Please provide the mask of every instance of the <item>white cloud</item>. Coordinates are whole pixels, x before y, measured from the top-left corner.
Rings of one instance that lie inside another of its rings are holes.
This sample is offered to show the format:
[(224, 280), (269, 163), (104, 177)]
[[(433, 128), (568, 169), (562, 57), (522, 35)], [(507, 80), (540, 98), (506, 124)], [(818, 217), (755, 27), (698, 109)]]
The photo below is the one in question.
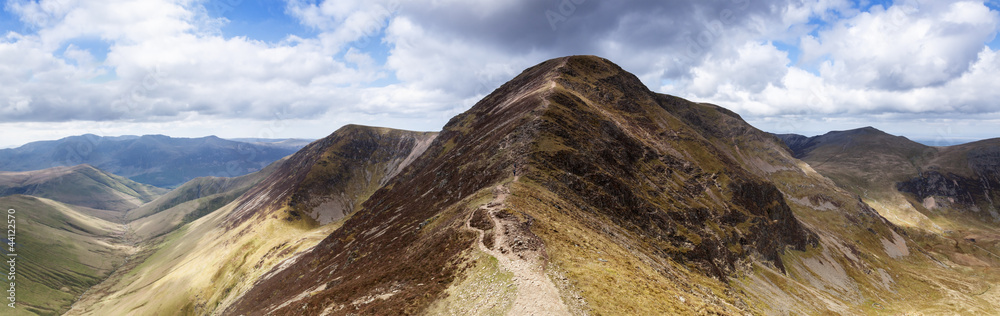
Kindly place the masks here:
[(721, 89), (744, 91), (755, 94), (760, 93), (770, 85), (779, 84), (781, 79), (788, 71), (787, 66), (790, 62), (785, 53), (777, 49), (769, 43), (765, 44), (749, 42), (737, 49), (736, 56), (731, 59), (717, 59), (710, 55), (703, 65), (692, 70), (692, 78), (686, 87), (686, 91), (697, 96), (711, 96)]
[[(98, 1), (58, 0), (10, 0), (5, 8), (19, 17), (31, 31), (5, 34), (0, 46), (0, 122), (113, 121), (143, 130), (166, 128), (166, 122), (195, 121), (199, 129), (211, 134), (210, 123), (231, 124), (270, 120), (277, 115), (317, 129), (314, 138), (325, 135), (339, 124), (368, 120), (400, 128), (435, 129), (526, 68), (549, 58), (575, 54), (596, 54), (611, 59), (655, 89), (728, 107), (748, 117), (860, 118), (897, 113), (945, 115), (970, 118), (978, 114), (999, 112), (996, 74), (1000, 67), (998, 53), (986, 47), (1000, 27), (1000, 16), (979, 1), (898, 1), (886, 8), (879, 5), (867, 9), (850, 0), (693, 1), (679, 0), (639, 0), (628, 2), (572, 1), (572, 10), (561, 1), (355, 0), (287, 0), (286, 13), (319, 35), (310, 37), (289, 36), (277, 44), (221, 35), (226, 18), (209, 16), (203, 0), (120, 0)], [(93, 38), (108, 45), (106, 60), (76, 41)], [(802, 56), (790, 56), (781, 44), (796, 46)], [(559, 13), (562, 18), (553, 26), (549, 12)]]
[[(701, 101), (713, 102), (730, 108), (751, 119), (785, 131), (789, 128), (775, 127), (773, 118), (785, 118), (789, 121), (823, 121), (825, 117), (857, 122), (858, 126), (870, 125), (873, 120), (883, 124), (915, 128), (913, 124), (885, 123), (894, 120), (914, 120), (916, 115), (965, 121), (1000, 113), (1000, 82), (994, 78), (1000, 65), (999, 53), (984, 45), (995, 37), (1000, 21), (997, 13), (979, 2), (900, 2), (888, 8), (874, 5), (870, 11), (853, 13), (841, 7), (831, 6), (823, 7), (821, 1), (811, 8), (791, 6), (785, 10), (786, 21), (805, 21), (808, 17), (825, 16), (814, 9), (833, 10), (848, 17), (836, 19), (813, 35), (802, 35), (800, 63), (787, 66), (787, 55), (770, 44), (747, 43), (739, 46), (736, 54), (709, 55), (704, 62), (691, 68), (689, 76), (669, 82), (662, 90)], [(787, 124), (807, 129), (803, 124)], [(792, 26), (788, 32), (800, 32)], [(925, 131), (914, 130), (909, 133), (921, 133)]]
[[(348, 51), (344, 60), (336, 59), (320, 39), (291, 39), (276, 45), (240, 37), (224, 38), (215, 31), (199, 2), (184, 0), (162, 1), (64, 1), (16, 2), (8, 6), (40, 30), (30, 35), (9, 34), (7, 40), (0, 43), (0, 56), (11, 69), (0, 75), (0, 82), (8, 83), (2, 95), (13, 101), (6, 103), (20, 105), (29, 99), (30, 108), (7, 106), (0, 108), (4, 121), (125, 120), (148, 120), (181, 119), (190, 113), (219, 117), (267, 118), (276, 113), (298, 117), (309, 117), (329, 111), (352, 112), (361, 100), (349, 88), (385, 77), (385, 73), (361, 52)], [(92, 53), (67, 42), (80, 37), (97, 37), (109, 42), (107, 58), (99, 63)], [(107, 69), (113, 69), (115, 78), (109, 82), (93, 82), (93, 78), (105, 73)]]
[(903, 90), (942, 84), (959, 76), (966, 71), (985, 43), (995, 35), (1000, 17), (981, 3), (961, 2), (946, 4), (927, 1), (920, 6), (903, 4), (895, 5), (885, 10), (878, 6), (853, 18), (836, 22), (829, 30), (821, 31), (818, 38), (808, 37), (803, 40), (803, 54), (809, 59), (828, 57), (820, 66), (820, 74), (836, 83), (858, 87), (872, 87), (888, 90)]
[[(759, 93), (732, 83), (723, 83), (715, 93), (705, 98), (714, 100), (741, 113), (757, 116), (786, 115), (790, 114), (801, 115), (860, 117), (872, 114), (901, 113), (925, 113), (929, 115), (948, 115), (956, 118), (965, 115), (973, 117), (982, 113), (1000, 113), (1000, 104), (993, 101), (1000, 99), (1000, 83), (993, 79), (1000, 68), (999, 53), (984, 46), (968, 71), (956, 78), (940, 85), (903, 90), (886, 90), (840, 84), (835, 80), (793, 67), (782, 77), (779, 84), (769, 85)], [(697, 73), (704, 72), (705, 66), (693, 70)], [(733, 60), (721, 65), (732, 65)]]

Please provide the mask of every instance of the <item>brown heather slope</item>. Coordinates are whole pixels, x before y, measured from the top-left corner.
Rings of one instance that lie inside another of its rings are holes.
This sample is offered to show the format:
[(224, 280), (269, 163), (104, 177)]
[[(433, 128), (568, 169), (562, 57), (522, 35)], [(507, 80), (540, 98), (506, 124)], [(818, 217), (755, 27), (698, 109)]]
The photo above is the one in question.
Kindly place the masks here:
[(789, 154), (779, 139), (751, 127), (735, 114), (719, 107), (649, 92), (638, 79), (607, 60), (586, 55), (549, 60), (524, 72), (451, 121), (422, 155), (374, 194), (342, 226), (310, 250), (266, 274), (224, 312), (231, 315), (370, 314), (525, 314), (529, 305), (554, 313), (595, 314), (738, 314), (753, 313), (858, 314), (920, 311), (997, 313), (990, 284), (969, 275), (975, 272), (947, 270), (913, 247), (906, 235), (861, 201)]
[[(437, 133), (421, 133), (360, 126), (346, 126), (327, 137), (317, 141), (290, 157), (261, 172), (271, 172), (266, 178), (234, 201), (153, 241), (141, 254), (77, 301), (67, 315), (200, 315), (217, 314), (250, 287), (254, 281), (276, 265), (308, 249), (339, 227), (343, 220), (332, 219), (326, 225), (319, 225), (323, 214), (297, 206), (310, 203), (317, 205), (339, 198), (353, 198), (350, 203), (360, 204), (373, 189), (411, 162), (407, 157), (419, 155), (423, 147)], [(135, 223), (167, 213), (185, 213), (176, 209), (193, 202), (185, 202), (153, 215), (138, 219)], [(205, 193), (196, 186), (184, 192), (193, 194)], [(310, 179), (324, 179), (318, 183)]]

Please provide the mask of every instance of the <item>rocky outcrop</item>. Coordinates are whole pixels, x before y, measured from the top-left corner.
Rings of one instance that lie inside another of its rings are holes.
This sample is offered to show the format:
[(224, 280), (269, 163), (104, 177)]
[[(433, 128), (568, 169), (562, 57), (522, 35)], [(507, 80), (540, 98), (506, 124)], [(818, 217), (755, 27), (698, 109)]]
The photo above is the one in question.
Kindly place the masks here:
[(983, 188), (979, 186), (979, 182), (950, 173), (946, 175), (936, 171), (928, 171), (908, 181), (898, 183), (897, 188), (899, 191), (912, 194), (922, 200), (926, 198), (935, 196), (951, 198), (960, 203), (968, 205), (972, 205), (975, 200), (973, 196), (983, 194)]

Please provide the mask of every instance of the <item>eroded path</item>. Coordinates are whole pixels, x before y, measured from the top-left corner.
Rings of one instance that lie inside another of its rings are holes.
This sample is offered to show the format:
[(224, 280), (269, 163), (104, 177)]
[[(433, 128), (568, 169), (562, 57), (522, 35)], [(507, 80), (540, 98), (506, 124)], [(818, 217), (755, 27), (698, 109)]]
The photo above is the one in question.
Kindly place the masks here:
[[(531, 222), (530, 218), (524, 219), (506, 209), (504, 203), (510, 191), (503, 185), (498, 185), (494, 190), (494, 199), (474, 212), (466, 222), (467, 227), (479, 232), (477, 244), (480, 250), (495, 257), (503, 268), (514, 274), (513, 280), (517, 287), (517, 296), (508, 315), (570, 315), (567, 307), (560, 298), (557, 288), (545, 274), (546, 255), (542, 241), (528, 230)], [(482, 224), (472, 224), (477, 218)]]

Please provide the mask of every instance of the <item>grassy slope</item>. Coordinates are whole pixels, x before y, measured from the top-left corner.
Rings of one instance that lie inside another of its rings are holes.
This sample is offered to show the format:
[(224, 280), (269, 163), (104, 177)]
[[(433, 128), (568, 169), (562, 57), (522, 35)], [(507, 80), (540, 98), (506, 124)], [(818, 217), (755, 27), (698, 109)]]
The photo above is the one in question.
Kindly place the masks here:
[[(87, 165), (81, 165), (72, 167), (57, 167), (38, 171), (18, 172), (0, 172), (0, 195), (23, 194), (47, 198), (65, 203), (96, 209), (114, 211), (120, 213), (146, 203), (167, 192), (166, 190), (142, 184), (108, 173)], [(95, 215), (107, 218), (108, 213), (104, 212)]]
[(194, 179), (174, 190), (136, 209), (128, 211), (125, 217), (129, 222), (129, 226), (141, 240), (145, 240), (162, 235), (212, 212), (235, 200), (276, 171), (284, 160), (280, 160), (258, 172), (234, 178), (203, 177)]
[(18, 308), (13, 315), (56, 315), (68, 310), (72, 302), (89, 288), (99, 282), (118, 266), (122, 265), (130, 248), (119, 243), (123, 226), (76, 211), (74, 207), (46, 199), (20, 195), (0, 198), (0, 206), (5, 210), (12, 208), (16, 210), (17, 230), (16, 240), (18, 254), (17, 289)]
[(246, 222), (232, 229), (226, 229), (225, 220), (235, 206), (234, 202), (165, 236), (141, 263), (123, 270), (96, 287), (75, 306), (68, 315), (109, 315), (169, 313), (175, 315), (203, 315), (226, 303), (251, 286), (256, 279), (278, 263), (316, 244), (320, 239), (339, 226), (340, 222), (317, 228), (310, 225), (307, 221), (291, 222), (276, 218), (268, 217), (259, 222)]
[(572, 306), (575, 301), (580, 303), (576, 310), (598, 315), (622, 314), (633, 315), (667, 315), (707, 313), (737, 314), (749, 308), (737, 295), (733, 295), (724, 283), (705, 275), (697, 270), (674, 261), (647, 255), (655, 252), (656, 244), (636, 233), (613, 224), (614, 220), (582, 209), (542, 186), (529, 181), (523, 180), (512, 185), (512, 208), (536, 219), (531, 230), (544, 240), (549, 258), (548, 275), (560, 288), (563, 301)]

